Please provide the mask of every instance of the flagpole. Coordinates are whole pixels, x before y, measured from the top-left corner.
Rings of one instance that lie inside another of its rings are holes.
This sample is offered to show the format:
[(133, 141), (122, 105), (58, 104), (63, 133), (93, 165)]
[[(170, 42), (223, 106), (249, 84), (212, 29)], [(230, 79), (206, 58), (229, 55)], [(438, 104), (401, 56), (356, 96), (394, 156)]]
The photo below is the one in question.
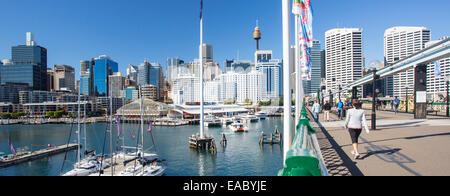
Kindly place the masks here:
[(203, 64), (203, 0), (201, 2), (201, 8), (200, 27), (200, 56), (199, 54), (200, 62), (200, 67), (199, 65), (200, 73), (200, 91), (201, 91), (200, 114), (201, 119), (200, 120), (200, 138), (204, 138), (204, 87), (203, 82), (204, 78), (203, 73), (204, 75)]
[(299, 46), (299, 15), (295, 15), (295, 56), (295, 69), (296, 75), (295, 73), (296, 91), (296, 96), (295, 107), (296, 105), (295, 114), (295, 127), (297, 127), (299, 122), (301, 108), (300, 110), (300, 93), (301, 95), (300, 86), (301, 78), (300, 71), (300, 67), (299, 56), (300, 58), (299, 51), (300, 53)]
[(291, 57), (290, 52), (290, 5), (289, 0), (282, 0), (282, 13), (283, 35), (283, 64), (284, 68), (283, 71), (284, 101), (284, 133), (283, 152), (284, 150), (283, 157), (283, 164), (286, 165), (286, 158), (287, 152), (291, 149), (292, 143), (292, 135), (293, 137), (291, 126), (291, 122), (292, 118), (291, 113), (291, 104), (292, 100), (291, 95), (290, 72)]

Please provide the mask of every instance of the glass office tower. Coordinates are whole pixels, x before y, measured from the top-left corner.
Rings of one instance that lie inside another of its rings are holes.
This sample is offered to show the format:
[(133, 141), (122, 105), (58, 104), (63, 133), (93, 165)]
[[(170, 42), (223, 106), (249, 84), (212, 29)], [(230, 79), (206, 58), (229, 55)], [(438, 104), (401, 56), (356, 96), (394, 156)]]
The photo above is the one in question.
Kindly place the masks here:
[(95, 96), (100, 97), (110, 96), (109, 95), (109, 76), (114, 74), (112, 73), (117, 72), (118, 72), (118, 63), (112, 60), (110, 57), (104, 55), (99, 57), (98, 57), (93, 60), (93, 84), (94, 92)]
[(19, 83), (26, 84), (34, 90), (38, 90), (47, 91), (47, 49), (40, 46), (34, 45), (21, 45), (12, 47), (12, 64), (1, 66), (1, 84), (14, 83)]

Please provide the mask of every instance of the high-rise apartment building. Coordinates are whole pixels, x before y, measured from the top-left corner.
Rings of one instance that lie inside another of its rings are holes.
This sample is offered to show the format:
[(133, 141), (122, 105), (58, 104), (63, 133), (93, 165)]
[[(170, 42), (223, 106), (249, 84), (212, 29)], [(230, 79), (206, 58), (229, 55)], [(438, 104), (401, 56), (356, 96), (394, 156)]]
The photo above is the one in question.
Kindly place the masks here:
[(339, 85), (344, 86), (362, 78), (363, 74), (363, 40), (362, 29), (352, 28), (345, 28), (343, 29), (334, 29), (330, 30), (325, 33), (326, 63), (326, 83), (327, 91), (331, 90), (335, 91), (339, 89)]
[(73, 67), (66, 65), (55, 65), (54, 68), (54, 86), (55, 90), (66, 90), (74, 92), (75, 90), (75, 70)]
[(281, 60), (275, 59), (271, 59), (273, 60), (265, 61), (259, 61), (256, 65), (256, 70), (262, 74), (262, 81), (261, 85), (263, 86), (263, 90), (262, 94), (263, 100), (278, 100), (282, 98), (283, 98), (283, 63)]
[(12, 83), (21, 83), (26, 84), (34, 90), (40, 90), (47, 91), (47, 49), (43, 47), (36, 45), (33, 39), (33, 35), (31, 33), (27, 33), (27, 45), (21, 45), (12, 47), (12, 56), (11, 63), (6, 65), (2, 65), (0, 72), (1, 84)]
[(125, 81), (125, 77), (121, 75), (123, 74), (120, 72), (115, 72), (114, 74), (109, 76), (110, 88), (110, 95), (113, 97), (125, 97), (124, 93)]
[[(424, 49), (425, 47), (425, 43), (429, 42), (431, 38), (430, 30), (424, 27), (393, 27), (385, 31), (384, 40), (384, 44), (385, 62), (387, 67), (391, 66), (404, 58)], [(386, 78), (386, 95), (391, 96), (399, 96), (403, 97), (406, 96), (406, 88), (409, 87), (408, 94), (412, 94), (414, 85), (414, 70), (412, 69), (405, 72), (397, 74), (391, 77)]]

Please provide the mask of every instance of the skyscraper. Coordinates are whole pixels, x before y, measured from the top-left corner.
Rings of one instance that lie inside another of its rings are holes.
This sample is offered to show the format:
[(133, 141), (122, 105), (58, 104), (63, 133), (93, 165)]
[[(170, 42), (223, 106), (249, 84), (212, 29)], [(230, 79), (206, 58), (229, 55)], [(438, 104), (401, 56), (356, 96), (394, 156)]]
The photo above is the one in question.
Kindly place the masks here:
[(156, 63), (152, 63), (144, 62), (139, 67), (139, 85), (151, 85), (155, 86), (158, 90), (157, 89), (157, 93), (158, 101), (161, 97), (163, 88), (162, 87), (164, 78), (163, 77), (163, 73), (161, 65)]
[[(390, 66), (401, 60), (406, 57), (411, 55), (425, 48), (425, 43), (429, 42), (431, 38), (430, 30), (424, 27), (393, 27), (385, 31), (384, 40), (384, 50), (386, 62), (386, 66)], [(406, 96), (406, 87), (409, 87), (410, 91), (408, 94), (412, 94), (414, 83), (414, 70), (411, 69), (405, 72), (400, 73), (386, 79), (386, 87), (387, 91), (386, 95), (401, 96)]]
[(263, 86), (263, 90), (262, 94), (263, 100), (277, 100), (283, 98), (283, 63), (281, 60), (273, 59), (267, 62), (265, 61), (260, 61), (260, 62), (256, 64), (256, 70), (262, 74), (262, 81), (261, 85)]
[(125, 84), (125, 77), (123, 77), (121, 72), (115, 72), (114, 74), (109, 76), (110, 88), (110, 95), (113, 97), (119, 98), (120, 97), (125, 97), (123, 92)]
[(138, 67), (130, 64), (127, 69), (126, 71), (127, 73), (127, 77), (128, 79), (133, 81), (137, 83), (138, 81), (138, 69), (139, 71)]
[(312, 68), (311, 79), (309, 89), (305, 89), (305, 93), (308, 94), (312, 94), (317, 92), (317, 90), (321, 88), (322, 76), (322, 67), (323, 67), (322, 63), (324, 63), (323, 60), (324, 59), (322, 55), (324, 55), (324, 53), (321, 47), (320, 41), (316, 40), (313, 41), (313, 46), (311, 49), (311, 60)]
[(363, 74), (363, 51), (362, 44), (363, 42), (362, 29), (352, 28), (346, 28), (344, 29), (334, 29), (330, 30), (325, 33), (326, 63), (326, 83), (327, 91), (331, 90), (335, 91), (339, 89), (339, 85), (344, 86), (362, 78)]
[(63, 89), (75, 92), (75, 70), (73, 67), (66, 65), (55, 65), (54, 68), (54, 86), (55, 90), (63, 90)]
[(47, 49), (43, 47), (36, 45), (34, 41), (31, 33), (27, 33), (27, 45), (21, 45), (12, 47), (12, 63), (1, 67), (1, 74), (0, 78), (2, 79), (1, 84), (11, 83), (21, 83), (26, 84), (34, 90), (40, 90), (47, 91)]
[(185, 73), (188, 69), (186, 65), (184, 65), (184, 61), (182, 60), (178, 57), (173, 57), (175, 58), (168, 58), (167, 61), (167, 81), (171, 84), (178, 76), (180, 74), (184, 71)]
[(213, 46), (208, 44), (203, 43), (205, 44), (202, 45), (203, 49), (203, 62), (205, 63), (209, 62), (213, 62)]
[(81, 71), (80, 74), (80, 90), (82, 95), (94, 95), (94, 90), (93, 83), (94, 85), (93, 76), (93, 66), (91, 61), (83, 60), (81, 61), (80, 62)]
[(107, 77), (111, 75), (115, 72), (118, 72), (118, 64), (109, 57), (105, 55), (103, 55), (93, 59), (93, 81), (94, 95), (100, 97), (109, 96), (109, 86), (108, 88), (109, 81), (109, 77)]

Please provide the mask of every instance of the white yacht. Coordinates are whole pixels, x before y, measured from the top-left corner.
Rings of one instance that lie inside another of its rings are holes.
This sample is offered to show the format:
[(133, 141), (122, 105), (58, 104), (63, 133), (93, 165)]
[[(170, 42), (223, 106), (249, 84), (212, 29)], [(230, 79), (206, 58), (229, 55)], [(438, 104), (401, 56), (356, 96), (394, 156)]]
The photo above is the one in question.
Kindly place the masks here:
[(244, 120), (246, 120), (248, 122), (253, 122), (251, 123), (255, 122), (258, 122), (259, 120), (259, 118), (258, 117), (254, 115), (249, 114), (245, 116), (244, 115)]
[(220, 127), (222, 125), (222, 121), (220, 119), (213, 115), (209, 115), (205, 117), (204, 126), (207, 127)]
[(254, 115), (259, 118), (261, 120), (265, 120), (267, 118), (267, 114), (263, 112), (259, 112)]
[(245, 124), (239, 122), (235, 122), (229, 126), (232, 131), (235, 132), (248, 132), (249, 130), (250, 129), (246, 126), (245, 125)]

